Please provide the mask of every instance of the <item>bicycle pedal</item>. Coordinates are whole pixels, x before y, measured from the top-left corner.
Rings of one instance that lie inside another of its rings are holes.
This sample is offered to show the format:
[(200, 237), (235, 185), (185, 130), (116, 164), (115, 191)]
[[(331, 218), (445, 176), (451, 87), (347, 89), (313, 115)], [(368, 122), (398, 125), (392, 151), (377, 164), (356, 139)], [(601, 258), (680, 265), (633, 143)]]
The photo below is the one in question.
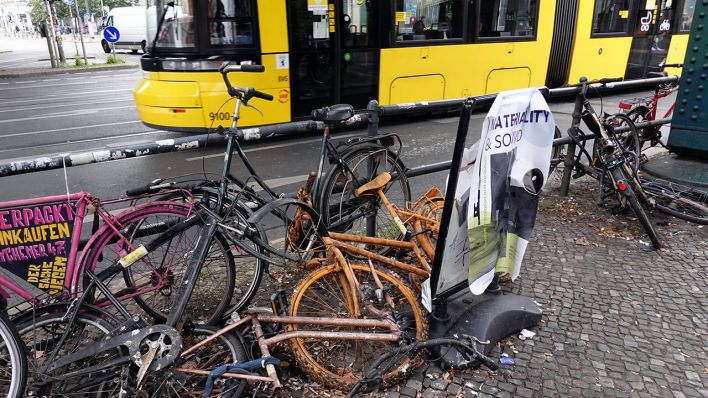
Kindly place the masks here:
[(288, 302), (286, 294), (284, 289), (279, 289), (271, 295), (271, 304), (273, 312), (276, 315), (284, 316), (287, 315)]

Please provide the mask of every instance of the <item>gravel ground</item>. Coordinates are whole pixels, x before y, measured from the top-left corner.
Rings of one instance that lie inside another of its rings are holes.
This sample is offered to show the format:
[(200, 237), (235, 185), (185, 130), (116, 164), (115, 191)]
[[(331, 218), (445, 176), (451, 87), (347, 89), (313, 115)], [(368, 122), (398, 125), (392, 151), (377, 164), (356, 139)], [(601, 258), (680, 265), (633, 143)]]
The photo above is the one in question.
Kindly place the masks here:
[[(524, 269), (519, 279), (504, 288), (508, 291), (534, 298), (544, 309), (543, 319), (532, 339), (521, 341), (514, 335), (492, 350), (491, 356), (498, 358), (502, 347), (515, 361), (515, 365), (502, 365), (498, 372), (481, 369), (446, 373), (434, 363), (423, 365), (402, 385), (375, 395), (389, 397), (548, 397), (552, 396), (645, 397), (708, 397), (708, 352), (706, 340), (706, 310), (708, 306), (706, 279), (708, 268), (708, 229), (658, 214), (652, 217), (666, 246), (658, 251), (651, 250), (647, 239), (633, 214), (612, 215), (610, 208), (597, 206), (598, 193), (595, 180), (581, 179), (573, 182), (570, 197), (560, 197), (557, 188), (558, 182), (551, 183), (542, 200), (535, 230), (524, 261)], [(325, 390), (295, 375), (288, 380), (283, 396), (341, 396), (338, 392)], [(296, 279), (294, 272), (279, 273), (287, 281)]]

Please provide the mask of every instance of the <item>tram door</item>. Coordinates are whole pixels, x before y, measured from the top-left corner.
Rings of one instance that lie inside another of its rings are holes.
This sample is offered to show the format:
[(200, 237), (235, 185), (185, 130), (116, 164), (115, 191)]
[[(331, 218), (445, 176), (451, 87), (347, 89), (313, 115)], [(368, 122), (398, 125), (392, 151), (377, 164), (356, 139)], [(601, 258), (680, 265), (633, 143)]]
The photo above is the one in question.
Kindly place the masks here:
[(376, 11), (378, 0), (288, 0), (288, 19), (290, 35), (290, 58), (293, 117), (308, 116), (313, 109), (338, 103), (350, 103), (357, 109), (365, 108), (368, 101), (377, 95), (379, 49), (378, 15)]
[(674, 13), (676, 0), (639, 0), (639, 8), (635, 17), (634, 34), (627, 67), (624, 79), (633, 79), (647, 77), (647, 72), (661, 72), (660, 64), (664, 63), (668, 54), (674, 22)]

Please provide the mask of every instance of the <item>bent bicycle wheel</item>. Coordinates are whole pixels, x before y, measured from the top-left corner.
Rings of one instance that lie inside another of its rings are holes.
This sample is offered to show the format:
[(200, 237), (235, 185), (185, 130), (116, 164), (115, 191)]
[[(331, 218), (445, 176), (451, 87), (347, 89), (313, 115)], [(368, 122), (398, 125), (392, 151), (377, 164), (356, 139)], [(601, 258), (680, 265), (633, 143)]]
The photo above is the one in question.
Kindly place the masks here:
[[(313, 338), (296, 338), (292, 340), (295, 353), (300, 366), (307, 372), (310, 378), (329, 387), (346, 391), (353, 386), (376, 359), (382, 354), (395, 349), (410, 340), (425, 340), (428, 332), (426, 319), (415, 295), (398, 277), (379, 269), (376, 270), (376, 275), (384, 287), (383, 291), (391, 296), (394, 305), (393, 309), (376, 297), (377, 284), (369, 265), (351, 264), (353, 271), (368, 302), (381, 310), (390, 310), (393, 318), (403, 333), (402, 341), (390, 342), (367, 340), (333, 340)], [(346, 279), (343, 271), (333, 266), (325, 266), (307, 274), (297, 287), (291, 301), (290, 316), (299, 316), (348, 318), (350, 313), (346, 297), (354, 293), (346, 291), (343, 283)], [(383, 386), (389, 386), (395, 383), (418, 364), (416, 358), (403, 357), (393, 358), (397, 362), (391, 366), (392, 370), (382, 376)], [(386, 333), (390, 330), (307, 325), (292, 325), (292, 330), (363, 331), (371, 333)]]
[(642, 179), (641, 184), (644, 191), (648, 197), (654, 200), (657, 209), (667, 214), (684, 220), (703, 225), (708, 225), (708, 191), (702, 191), (666, 181)]

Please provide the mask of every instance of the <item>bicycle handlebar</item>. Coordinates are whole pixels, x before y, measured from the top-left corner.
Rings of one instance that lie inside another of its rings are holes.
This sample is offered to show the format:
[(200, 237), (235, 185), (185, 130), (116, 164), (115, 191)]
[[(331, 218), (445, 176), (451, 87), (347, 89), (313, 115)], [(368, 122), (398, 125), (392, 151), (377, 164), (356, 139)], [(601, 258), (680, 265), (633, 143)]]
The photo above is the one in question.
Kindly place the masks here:
[(579, 79), (580, 81), (579, 83), (571, 84), (567, 86), (573, 87), (577, 87), (585, 85), (600, 84), (606, 85), (606, 84), (623, 81), (623, 78), (619, 77), (613, 78), (605, 78), (589, 81), (588, 81), (587, 77), (584, 76)]
[(252, 88), (248, 88), (253, 90), (253, 96), (257, 98), (263, 99), (268, 101), (272, 101), (274, 98), (272, 95), (265, 93), (259, 91)]
[(265, 71), (265, 67), (262, 65), (244, 64), (238, 65), (226, 62), (220, 66), (219, 71), (221, 74), (227, 88), (229, 95), (234, 96), (241, 96), (244, 101), (246, 102), (253, 97), (269, 101), (271, 101), (275, 98), (269, 94), (261, 92), (251, 87), (245, 88), (233, 87), (228, 78), (228, 73), (233, 72), (247, 72), (260, 73)]
[(665, 64), (661, 65), (661, 68), (681, 68), (683, 67), (683, 64), (681, 63), (676, 63), (672, 64)]

